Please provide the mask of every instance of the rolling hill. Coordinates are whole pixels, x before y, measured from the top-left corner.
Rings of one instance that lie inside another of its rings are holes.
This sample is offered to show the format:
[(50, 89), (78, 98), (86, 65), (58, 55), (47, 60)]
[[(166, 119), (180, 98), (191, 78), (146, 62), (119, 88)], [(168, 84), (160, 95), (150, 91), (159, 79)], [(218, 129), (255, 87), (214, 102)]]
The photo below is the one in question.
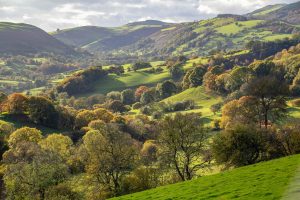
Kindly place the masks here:
[(248, 16), (255, 18), (257, 18), (267, 20), (278, 20), (292, 24), (297, 25), (299, 25), (300, 21), (300, 16), (299, 18), (300, 12), (300, 2), (295, 2), (297, 3), (287, 4), (281, 4), (270, 6), (268, 6), (259, 10), (249, 14)]
[(20, 55), (29, 54), (41, 53), (48, 52), (46, 53), (65, 54), (73, 54), (76, 52), (72, 48), (66, 45), (47, 33), (41, 29), (31, 25), (25, 24), (20, 24), (5, 22), (0, 22), (0, 53), (11, 54), (22, 54)]
[(211, 19), (185, 23), (171, 24), (152, 20), (132, 23), (124, 26), (112, 28), (94, 27), (80, 27), (61, 31), (53, 33), (54, 37), (67, 44), (82, 48), (91, 52), (95, 52), (103, 54), (111, 54), (116, 55), (121, 54), (144, 56), (169, 56), (171, 53), (176, 55), (183, 54), (188, 55), (193, 54), (204, 55), (213, 50), (224, 50), (243, 49), (246, 43), (252, 40), (272, 41), (277, 39), (281, 39), (292, 36), (292, 34), (300, 32), (300, 1), (299, 3), (271, 5), (260, 9), (245, 15), (237, 15), (223, 14)]
[(205, 200), (212, 199), (240, 199), (273, 200), (286, 199), (293, 200), (299, 199), (300, 195), (299, 187), (300, 169), (299, 171), (300, 161), (300, 155), (296, 155), (279, 159), (239, 168), (223, 172), (215, 175), (205, 176), (194, 180), (166, 186), (130, 195), (114, 198), (114, 200), (133, 200), (154, 199), (158, 200), (185, 199), (201, 199)]
[(94, 52), (97, 51), (109, 51), (114, 49), (118, 49), (123, 47), (134, 43), (141, 39), (146, 37), (165, 28), (170, 24), (159, 21), (153, 20), (146, 20), (148, 21), (130, 23), (124, 26), (112, 28), (89, 26), (79, 27), (71, 29), (63, 30), (52, 33), (54, 37), (66, 44), (71, 45), (76, 47), (80, 47)]

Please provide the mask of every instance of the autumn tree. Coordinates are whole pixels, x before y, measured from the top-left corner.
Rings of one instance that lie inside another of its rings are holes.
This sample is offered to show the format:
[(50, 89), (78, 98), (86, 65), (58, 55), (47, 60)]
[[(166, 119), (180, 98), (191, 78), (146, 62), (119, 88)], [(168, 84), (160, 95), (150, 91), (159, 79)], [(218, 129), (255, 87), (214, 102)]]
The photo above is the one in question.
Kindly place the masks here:
[(27, 107), (28, 97), (20, 93), (15, 93), (10, 95), (9, 95), (7, 99), (6, 106), (7, 111), (11, 114), (23, 114), (27, 109)]
[(121, 194), (121, 179), (128, 173), (133, 169), (137, 153), (135, 147), (134, 142), (127, 133), (120, 132), (116, 126), (107, 124), (107, 126), (99, 130), (92, 130), (86, 133), (86, 134), (83, 138), (83, 146), (86, 151), (87, 155), (87, 159), (86, 168), (87, 172), (93, 176), (98, 183), (106, 186), (112, 194), (113, 196)]
[(149, 89), (147, 86), (141, 86), (137, 88), (135, 92), (135, 97), (136, 101), (140, 101), (141, 96), (146, 92), (150, 90)]
[(175, 171), (182, 181), (191, 180), (195, 175), (196, 171), (205, 166), (210, 162), (210, 158), (206, 152), (205, 143), (207, 138), (207, 134), (200, 116), (194, 113), (190, 114), (182, 114), (178, 113), (173, 117), (169, 116), (165, 117), (161, 124), (160, 128), (161, 132), (159, 137), (160, 151), (160, 160), (168, 166)]
[(3, 156), (3, 161), (7, 168), (4, 175), (4, 181), (6, 188), (6, 194), (9, 199), (45, 199), (45, 195), (48, 189), (64, 181), (68, 175), (68, 169), (59, 156), (51, 151), (46, 151), (41, 148), (38, 143), (43, 140), (41, 132), (35, 129), (25, 127), (18, 130), (11, 134), (8, 140), (9, 149)]

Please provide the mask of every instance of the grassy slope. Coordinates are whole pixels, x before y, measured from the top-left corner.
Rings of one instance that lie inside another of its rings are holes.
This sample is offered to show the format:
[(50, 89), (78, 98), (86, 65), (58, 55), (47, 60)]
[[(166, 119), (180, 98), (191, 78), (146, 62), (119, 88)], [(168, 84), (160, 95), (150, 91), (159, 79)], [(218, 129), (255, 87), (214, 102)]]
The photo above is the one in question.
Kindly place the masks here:
[(185, 199), (195, 200), (196, 199), (218, 199), (222, 200), (237, 199), (274, 200), (279, 199), (299, 199), (300, 195), (299, 186), (300, 170), (300, 155), (296, 155), (267, 162), (264, 162), (253, 165), (235, 169), (214, 175), (202, 177), (195, 180), (157, 188), (155, 189), (116, 198), (116, 200), (133, 200), (154, 199), (158, 200)]
[(213, 119), (217, 117), (217, 115), (214, 115), (210, 110), (210, 106), (214, 104), (218, 103), (222, 101), (222, 98), (218, 96), (207, 93), (203, 87), (199, 87), (195, 88), (191, 88), (173, 96), (163, 100), (165, 102), (174, 102), (186, 100), (194, 100), (196, 104), (196, 109), (186, 112), (192, 112), (201, 113), (203, 117), (210, 119)]
[[(147, 73), (143, 71), (148, 70), (149, 68), (136, 71), (136, 72), (131, 71), (124, 74), (120, 76), (113, 75), (109, 75), (109, 76), (96, 82), (94, 86), (95, 86), (95, 90), (93, 92), (84, 94), (78, 96), (89, 96), (95, 94), (105, 94), (112, 91), (119, 91), (130, 88), (136, 88), (142, 85), (154, 86), (158, 83), (162, 82), (171, 78), (170, 74), (166, 66), (162, 66), (164, 71), (157, 73)], [(203, 64), (207, 63), (207, 58), (195, 58), (197, 59), (190, 60), (182, 67), (186, 70), (190, 69), (194, 64), (204, 63)], [(164, 63), (165, 62), (159, 61), (151, 62), (152, 67), (156, 67)], [(129, 64), (123, 65), (126, 71), (131, 65)], [(103, 68), (109, 67), (108, 65)]]

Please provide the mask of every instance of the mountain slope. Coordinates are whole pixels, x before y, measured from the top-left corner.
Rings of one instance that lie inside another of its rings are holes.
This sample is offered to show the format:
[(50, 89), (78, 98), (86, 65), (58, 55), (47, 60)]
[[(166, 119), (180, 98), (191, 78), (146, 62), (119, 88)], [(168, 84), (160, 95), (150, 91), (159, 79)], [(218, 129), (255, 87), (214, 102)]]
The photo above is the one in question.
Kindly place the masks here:
[(266, 7), (264, 8), (265, 10), (261, 12), (258, 13), (254, 12), (249, 15), (255, 18), (258, 18), (266, 20), (279, 20), (290, 23), (295, 25), (299, 25), (300, 23), (300, 1), (295, 3), (285, 5), (280, 4), (278, 5)]
[(26, 24), (19, 24), (4, 22), (0, 22), (0, 53), (25, 54), (43, 53), (44, 52), (60, 54), (71, 54), (75, 53), (73, 49), (59, 41), (42, 30), (34, 26)]
[(292, 34), (300, 32), (300, 2), (291, 4), (283, 4), (271, 5), (257, 10), (247, 15), (229, 15), (231, 14), (220, 15), (215, 18), (196, 22), (172, 24), (151, 20), (141, 22), (137, 22), (114, 28), (88, 27), (81, 27), (73, 29), (65, 30), (53, 34), (53, 36), (65, 43), (73, 45), (83, 48), (89, 51), (111, 56), (124, 55), (149, 57), (150, 56), (161, 56), (178, 55), (182, 54), (187, 55), (195, 54), (200, 55), (206, 55), (212, 50), (228, 50), (243, 49), (248, 42), (252, 40), (272, 41), (277, 39), (281, 39), (292, 36)]
[(137, 22), (131, 23), (120, 27), (110, 28), (91, 26), (78, 27), (76, 28), (59, 31), (52, 33), (54, 37), (66, 44), (74, 46), (83, 48), (89, 50), (93, 52), (98, 51), (107, 51), (117, 49), (134, 43), (143, 38), (144, 38), (169, 26), (169, 24), (164, 22), (153, 20), (146, 20), (148, 21)]
[(296, 155), (279, 159), (239, 168), (214, 175), (202, 177), (195, 180), (180, 183), (162, 187), (130, 195), (113, 198), (116, 200), (133, 200), (154, 199), (158, 200), (177, 199), (201, 199), (205, 200), (212, 199), (244, 199), (267, 200), (287, 199), (291, 200), (300, 198), (299, 184), (300, 172), (300, 155)]

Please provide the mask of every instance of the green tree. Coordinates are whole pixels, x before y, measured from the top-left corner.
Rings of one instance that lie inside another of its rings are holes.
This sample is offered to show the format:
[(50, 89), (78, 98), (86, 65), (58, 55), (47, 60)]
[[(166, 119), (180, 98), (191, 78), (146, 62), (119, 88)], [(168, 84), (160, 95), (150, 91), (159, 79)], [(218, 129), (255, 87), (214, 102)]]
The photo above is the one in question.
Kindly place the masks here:
[(158, 84), (156, 89), (159, 94), (161, 98), (166, 98), (171, 96), (177, 92), (177, 88), (176, 84), (172, 81), (168, 81), (170, 80), (166, 81), (162, 82), (164, 83)]
[(52, 102), (48, 99), (44, 97), (39, 97), (33, 96), (29, 98), (28, 103), (28, 109), (29, 117), (34, 123), (44, 125), (50, 127), (57, 128), (59, 115), (55, 107)]
[(169, 116), (165, 117), (161, 124), (160, 128), (161, 132), (159, 137), (159, 141), (160, 147), (159, 146), (160, 153), (159, 153), (161, 161), (168, 166), (171, 166), (171, 169), (175, 171), (182, 181), (191, 180), (195, 174), (197, 170), (203, 167), (210, 162), (210, 158), (206, 152), (205, 143), (207, 139), (207, 133), (203, 125), (202, 118), (198, 115), (193, 113), (189, 114), (182, 114), (178, 113), (173, 117)]
[(130, 105), (134, 103), (135, 101), (135, 96), (134, 91), (130, 89), (127, 89), (121, 92), (121, 99), (122, 103), (126, 105)]
[(260, 112), (262, 116), (264, 123), (265, 128), (267, 128), (270, 122), (268, 121), (275, 122), (279, 120), (284, 117), (287, 110), (286, 97), (288, 94), (288, 87), (286, 83), (279, 80), (273, 76), (267, 76), (263, 77), (254, 79), (243, 87), (242, 90), (244, 94), (255, 97), (260, 108)]
[(172, 66), (169, 68), (169, 71), (171, 75), (172, 79), (177, 80), (181, 79), (184, 74), (184, 72), (183, 68), (181, 64), (177, 64)]
[(35, 129), (25, 127), (18, 130), (11, 134), (8, 140), (9, 149), (3, 156), (3, 161), (6, 167), (4, 177), (4, 181), (6, 188), (6, 194), (9, 199), (45, 199), (45, 196), (47, 189), (64, 181), (68, 175), (68, 168), (62, 161), (61, 157), (51, 151), (44, 151), (38, 144), (42, 139), (41, 132)]
[(264, 147), (262, 135), (259, 131), (252, 127), (243, 126), (239, 125), (219, 134), (215, 137), (213, 141), (212, 146), (213, 155), (216, 161), (220, 164), (224, 164), (228, 167), (233, 166), (241, 166), (253, 164), (261, 160), (261, 155), (265, 152)]
[(108, 188), (112, 195), (119, 195), (121, 192), (121, 179), (133, 169), (137, 154), (135, 145), (133, 140), (126, 133), (120, 132), (116, 126), (110, 125), (108, 124), (107, 126), (98, 130), (92, 130), (86, 133), (86, 134), (83, 138), (83, 147), (86, 151), (87, 159), (86, 168), (88, 173), (92, 175), (98, 183), (103, 185)]
[(203, 76), (205, 75), (206, 71), (206, 69), (202, 66), (197, 66), (199, 67), (195, 67), (189, 76), (190, 87), (194, 87), (201, 86), (203, 81)]

